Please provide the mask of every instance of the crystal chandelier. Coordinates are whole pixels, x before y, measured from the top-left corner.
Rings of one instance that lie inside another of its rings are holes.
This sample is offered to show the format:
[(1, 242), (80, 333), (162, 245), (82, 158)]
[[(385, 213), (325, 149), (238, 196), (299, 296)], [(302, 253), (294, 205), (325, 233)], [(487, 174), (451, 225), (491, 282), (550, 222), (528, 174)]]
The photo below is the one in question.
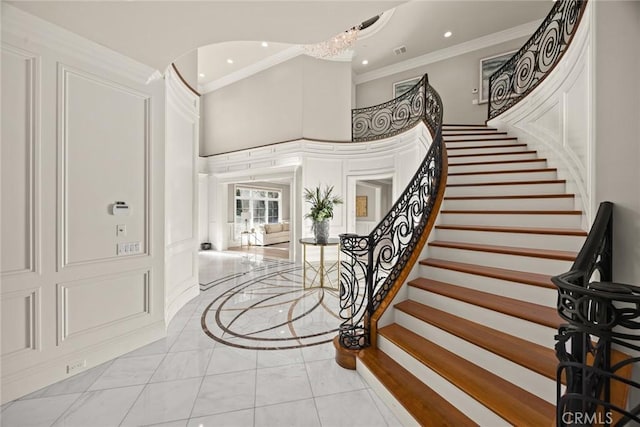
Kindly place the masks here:
[(305, 52), (308, 55), (318, 58), (330, 58), (338, 55), (342, 53), (354, 44), (358, 37), (359, 27), (354, 27), (338, 34), (325, 41), (315, 44), (304, 46)]

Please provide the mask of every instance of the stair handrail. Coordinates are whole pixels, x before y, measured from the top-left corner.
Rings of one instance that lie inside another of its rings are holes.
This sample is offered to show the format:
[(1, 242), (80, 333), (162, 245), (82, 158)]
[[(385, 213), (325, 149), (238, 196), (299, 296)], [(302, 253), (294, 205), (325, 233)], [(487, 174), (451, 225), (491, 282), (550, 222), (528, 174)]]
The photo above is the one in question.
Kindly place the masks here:
[[(405, 101), (416, 107), (412, 117), (403, 117), (404, 123), (413, 126), (423, 120), (434, 140), (421, 164), (404, 191), (387, 214), (368, 235), (340, 234), (340, 249), (344, 256), (340, 266), (340, 316), (343, 321), (340, 327), (338, 341), (343, 349), (357, 350), (367, 347), (375, 341), (375, 332), (377, 319), (388, 305), (413, 266), (433, 225), (444, 193), (447, 166), (446, 155), (442, 140), (443, 107), (441, 97), (428, 82), (427, 74), (407, 93), (390, 102), (378, 105), (380, 110), (388, 109), (392, 105), (405, 109)], [(397, 133), (399, 127), (386, 126), (391, 135)], [(376, 117), (374, 107), (359, 110), (367, 110), (371, 117)], [(382, 134), (371, 134), (366, 138), (379, 138)], [(417, 97), (423, 98), (418, 102)]]
[[(640, 336), (633, 332), (640, 329), (640, 287), (612, 282), (613, 253), (612, 248), (613, 226), (613, 203), (604, 201), (600, 206), (594, 222), (585, 242), (570, 270), (551, 279), (558, 289), (557, 312), (568, 323), (560, 325), (556, 339), (556, 354), (559, 361), (557, 372), (557, 405), (556, 426), (601, 424), (621, 426), (632, 420), (640, 423), (640, 404), (628, 409), (626, 399), (630, 388), (640, 389), (640, 384), (630, 378), (632, 367), (640, 361), (640, 357), (629, 356), (625, 351), (640, 355)], [(563, 394), (562, 381), (566, 381), (566, 389)]]
[(523, 99), (543, 81), (552, 71), (559, 62), (569, 46), (579, 25), (587, 4), (587, 0), (557, 0), (551, 10), (538, 28), (525, 44), (507, 61), (489, 77), (488, 108), (488, 120), (492, 119), (506, 111)]

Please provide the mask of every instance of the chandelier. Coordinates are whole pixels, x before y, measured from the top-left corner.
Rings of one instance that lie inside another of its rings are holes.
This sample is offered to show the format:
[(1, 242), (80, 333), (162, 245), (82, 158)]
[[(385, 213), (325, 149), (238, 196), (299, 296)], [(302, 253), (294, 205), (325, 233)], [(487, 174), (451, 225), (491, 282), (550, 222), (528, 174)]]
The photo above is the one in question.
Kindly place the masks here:
[(334, 57), (342, 53), (354, 44), (357, 39), (360, 28), (358, 26), (338, 34), (325, 41), (315, 44), (309, 45), (305, 45), (304, 48), (306, 54), (317, 58), (329, 58)]

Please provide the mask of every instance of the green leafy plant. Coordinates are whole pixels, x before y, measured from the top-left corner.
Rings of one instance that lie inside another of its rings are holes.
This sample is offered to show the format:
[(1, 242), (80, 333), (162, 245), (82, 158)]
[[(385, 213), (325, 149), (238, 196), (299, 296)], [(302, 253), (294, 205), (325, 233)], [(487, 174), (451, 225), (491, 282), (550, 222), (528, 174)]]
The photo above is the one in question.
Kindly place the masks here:
[(342, 198), (331, 194), (334, 188), (335, 187), (326, 185), (323, 191), (319, 186), (314, 189), (305, 188), (304, 193), (304, 197), (306, 202), (310, 203), (311, 207), (311, 211), (305, 215), (305, 218), (309, 218), (315, 221), (321, 221), (333, 218), (333, 211), (334, 205), (342, 204), (343, 202)]

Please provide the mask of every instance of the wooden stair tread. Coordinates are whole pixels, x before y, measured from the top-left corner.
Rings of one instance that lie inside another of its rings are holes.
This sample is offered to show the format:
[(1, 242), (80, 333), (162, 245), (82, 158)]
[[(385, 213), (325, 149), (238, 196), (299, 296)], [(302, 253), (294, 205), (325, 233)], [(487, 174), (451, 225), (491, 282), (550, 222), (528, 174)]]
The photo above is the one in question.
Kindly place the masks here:
[(547, 307), (515, 299), (493, 294), (434, 280), (422, 278), (418, 278), (409, 282), (409, 286), (415, 287), (423, 290), (461, 301), (480, 307), (532, 322), (555, 329), (563, 322), (557, 313), (555, 308)]
[(449, 167), (464, 166), (482, 165), (499, 164), (519, 163), (536, 162), (545, 162), (548, 160), (545, 158), (537, 158), (533, 159), (508, 160), (489, 161), (485, 162), (476, 162), (460, 163), (448, 164)]
[[(526, 144), (505, 144), (503, 145), (490, 145), (486, 146), (480, 145), (476, 146), (458, 147), (447, 147), (447, 151), (450, 152), (449, 151), (453, 152), (456, 150), (468, 150), (479, 149), (496, 148), (500, 148), (513, 147), (511, 148), (520, 147), (526, 147)], [(475, 140), (473, 141), (477, 141), (479, 140)]]
[(449, 123), (441, 125), (444, 127), (450, 126), (453, 127), (475, 127), (482, 128), (498, 130), (495, 128), (489, 127), (485, 124), (462, 124)]
[(460, 154), (448, 155), (448, 159), (455, 158), (471, 157), (482, 156), (490, 156), (505, 155), (528, 154), (533, 154), (537, 152), (534, 150), (524, 150), (526, 151), (504, 152), (483, 153), (465, 154)]
[(393, 324), (380, 329), (380, 334), (406, 351), (422, 363), (449, 381), (513, 425), (534, 425), (539, 426), (552, 425), (555, 415), (555, 409), (553, 405), (501, 378), (448, 351), (410, 331), (396, 324)]
[(475, 183), (453, 184), (447, 184), (446, 187), (463, 187), (484, 186), (507, 185), (519, 185), (542, 184), (551, 184), (566, 183), (566, 180), (560, 179), (555, 180), (540, 180), (518, 181), (501, 181), (482, 183)]
[(553, 172), (557, 172), (557, 168), (538, 168), (536, 169), (524, 169), (506, 170), (486, 171), (468, 172), (448, 173), (448, 176), (466, 176), (481, 175), (502, 174), (525, 173), (530, 173)]
[(431, 267), (441, 268), (502, 280), (553, 289), (557, 289), (551, 281), (551, 276), (535, 273), (525, 272), (500, 268), (458, 262), (433, 258), (428, 258), (420, 261), (420, 265), (433, 266)]
[(420, 425), (449, 426), (453, 427), (460, 426), (477, 426), (474, 422), (442, 397), (383, 352), (375, 348), (368, 348), (359, 352), (358, 357), (386, 388), (403, 406)]
[(505, 226), (466, 225), (449, 225), (443, 224), (434, 226), (437, 229), (462, 230), (469, 231), (503, 232), (508, 233), (536, 234), (553, 235), (580, 236), (587, 237), (587, 232), (580, 229), (556, 228), (517, 227)]
[(495, 215), (499, 214), (520, 215), (529, 215), (533, 214), (538, 215), (580, 215), (583, 213), (581, 211), (573, 210), (442, 210), (441, 213), (460, 214), (490, 214)]
[(554, 350), (485, 326), (420, 303), (408, 300), (395, 305), (396, 308), (412, 316), (502, 357), (542, 375), (555, 381), (558, 362)]
[(499, 199), (519, 199), (550, 198), (575, 198), (575, 194), (539, 194), (537, 195), (500, 195), (478, 196), (445, 196), (443, 200), (476, 200)]
[(466, 250), (504, 254), (549, 259), (568, 261), (574, 261), (577, 256), (577, 252), (542, 249), (517, 247), (471, 243), (442, 241), (435, 240), (429, 243), (429, 246)]
[(454, 136), (474, 136), (479, 135), (477, 136), (496, 135), (507, 135), (507, 132), (491, 130), (492, 129), (482, 130), (483, 129), (469, 130), (452, 129), (450, 130), (443, 130), (443, 137)]

